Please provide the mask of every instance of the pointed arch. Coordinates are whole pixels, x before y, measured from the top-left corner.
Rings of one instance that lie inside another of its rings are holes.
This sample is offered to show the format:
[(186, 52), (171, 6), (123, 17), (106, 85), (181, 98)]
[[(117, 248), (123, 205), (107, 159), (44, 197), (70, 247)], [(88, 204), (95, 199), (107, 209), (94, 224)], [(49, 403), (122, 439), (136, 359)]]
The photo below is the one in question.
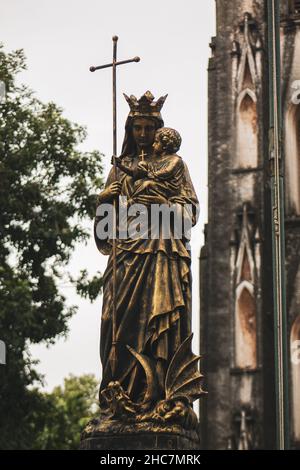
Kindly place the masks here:
[(255, 266), (253, 256), (251, 250), (249, 240), (244, 233), (241, 243), (240, 248), (238, 254), (236, 265), (237, 273), (237, 282), (238, 284), (243, 281), (246, 280), (253, 283), (254, 281), (254, 274)]
[(237, 106), (237, 166), (243, 168), (252, 168), (257, 166), (258, 158), (257, 113), (257, 101), (255, 93), (249, 88), (244, 89), (238, 97)]
[(237, 81), (237, 88), (239, 93), (244, 87), (245, 81), (255, 88), (257, 74), (256, 69), (255, 58), (253, 53), (253, 49), (251, 44), (252, 40), (252, 36), (249, 27), (249, 21), (251, 18), (251, 16), (247, 11), (244, 16), (244, 20), (242, 26), (244, 33), (243, 43), (241, 51), (241, 57), (240, 64), (238, 72)]
[(292, 401), (292, 413), (293, 435), (295, 441), (300, 443), (300, 315), (298, 315), (292, 327), (291, 332), (290, 342), (291, 356), (291, 369)]
[(254, 287), (249, 281), (244, 281), (236, 288), (235, 329), (235, 361), (236, 367), (244, 369), (255, 369), (257, 366), (257, 336), (256, 313), (256, 306), (254, 296)]
[(251, 98), (254, 103), (258, 102), (257, 101), (257, 98), (255, 93), (251, 88), (247, 87), (239, 94), (237, 101), (237, 109), (239, 110), (241, 106), (242, 101), (243, 101), (247, 94)]
[(244, 74), (242, 88), (244, 89), (249, 87), (253, 87), (255, 86), (255, 82), (254, 82), (249, 63), (248, 59), (245, 64)]
[(286, 113), (285, 126), (285, 155), (286, 161), (287, 185), (287, 206), (289, 214), (300, 215), (300, 105), (291, 104)]
[(245, 249), (244, 254), (244, 256), (242, 264), (241, 277), (244, 280), (251, 281), (252, 279), (252, 275), (250, 263), (247, 251)]

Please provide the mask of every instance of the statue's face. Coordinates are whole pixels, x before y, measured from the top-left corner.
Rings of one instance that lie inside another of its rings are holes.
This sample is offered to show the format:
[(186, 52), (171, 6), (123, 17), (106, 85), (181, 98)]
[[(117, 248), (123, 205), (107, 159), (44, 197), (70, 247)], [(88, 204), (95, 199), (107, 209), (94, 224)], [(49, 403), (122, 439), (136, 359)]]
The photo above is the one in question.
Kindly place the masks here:
[(151, 147), (154, 141), (156, 129), (154, 121), (150, 119), (146, 118), (135, 118), (133, 123), (133, 127), (132, 134), (133, 132), (133, 137), (138, 147), (143, 148)]

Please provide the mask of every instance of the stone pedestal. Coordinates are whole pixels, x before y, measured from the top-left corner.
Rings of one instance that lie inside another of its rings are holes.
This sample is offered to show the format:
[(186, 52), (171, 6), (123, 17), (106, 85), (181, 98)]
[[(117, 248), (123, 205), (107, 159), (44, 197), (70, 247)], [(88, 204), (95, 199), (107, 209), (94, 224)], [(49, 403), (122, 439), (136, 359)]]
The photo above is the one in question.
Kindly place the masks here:
[(90, 422), (82, 433), (80, 449), (83, 450), (200, 450), (200, 444), (199, 437), (196, 431), (188, 431), (177, 425), (155, 425), (152, 423), (122, 423), (113, 420), (97, 419)]

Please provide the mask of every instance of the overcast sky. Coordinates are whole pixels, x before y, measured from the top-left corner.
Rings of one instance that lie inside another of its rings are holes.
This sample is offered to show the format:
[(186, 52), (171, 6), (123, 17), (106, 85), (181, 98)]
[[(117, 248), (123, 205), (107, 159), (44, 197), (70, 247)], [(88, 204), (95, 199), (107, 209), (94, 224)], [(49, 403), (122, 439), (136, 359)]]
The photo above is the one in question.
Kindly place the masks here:
[[(37, 97), (43, 101), (53, 101), (63, 108), (66, 117), (87, 127), (88, 137), (82, 150), (98, 149), (106, 155), (105, 160), (106, 176), (109, 170), (112, 151), (112, 124), (111, 69), (90, 73), (89, 66), (111, 62), (113, 35), (119, 35), (118, 58), (122, 60), (139, 55), (142, 62), (123, 66), (118, 68), (118, 129), (119, 151), (123, 138), (123, 128), (129, 108), (121, 93), (133, 94), (139, 97), (149, 88), (156, 98), (167, 93), (168, 97), (162, 112), (165, 124), (178, 130), (183, 140), (180, 154), (188, 165), (201, 207), (200, 221), (193, 231), (192, 244), (193, 266), (193, 321), (196, 339), (194, 347), (197, 351), (199, 320), (199, 296), (198, 263), (200, 248), (203, 242), (203, 227), (207, 218), (207, 64), (210, 53), (209, 42), (215, 31), (215, 0), (155, 0), (151, 2), (132, 0), (23, 0), (0, 0), (0, 40), (4, 45), (6, 51), (23, 48), (27, 57), (28, 70), (21, 74), (20, 80), (36, 92)], [(33, 357), (41, 360), (37, 369), (45, 375), (45, 385), (48, 390), (61, 383), (70, 372), (77, 375), (91, 372), (100, 378), (99, 347), (99, 335), (101, 308), (101, 298), (92, 304), (79, 298), (72, 288), (64, 287), (63, 292), (67, 297), (68, 303), (80, 306), (78, 313), (70, 322), (70, 332), (66, 341), (60, 340), (48, 349), (42, 344), (31, 348)], [(74, 275), (85, 267), (93, 275), (98, 269), (103, 273), (108, 259), (98, 253), (92, 239), (87, 246), (79, 246), (74, 253), (70, 268)]]

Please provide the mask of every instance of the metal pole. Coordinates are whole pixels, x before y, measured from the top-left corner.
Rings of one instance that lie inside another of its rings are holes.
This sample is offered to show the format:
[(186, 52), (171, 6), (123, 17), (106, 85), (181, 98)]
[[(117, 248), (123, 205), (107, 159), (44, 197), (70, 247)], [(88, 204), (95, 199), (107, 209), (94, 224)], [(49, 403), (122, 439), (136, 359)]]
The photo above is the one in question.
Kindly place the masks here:
[[(118, 198), (114, 198), (113, 205), (113, 231), (112, 252), (113, 274), (112, 301), (112, 346), (110, 356), (110, 362), (113, 379), (115, 375), (117, 362), (117, 331), (116, 318), (117, 306), (116, 283), (117, 266), (116, 257), (116, 247), (117, 225), (117, 216)], [(89, 71), (93, 72), (107, 68), (112, 67), (113, 97), (113, 154), (115, 158), (117, 155), (117, 111), (116, 74), (117, 66), (140, 61), (140, 57), (135, 57), (130, 59), (117, 62), (117, 45), (118, 37), (113, 35), (113, 62), (111, 63), (98, 66), (91, 66)], [(115, 159), (113, 159), (113, 177), (114, 181), (117, 181), (117, 173)]]
[[(117, 222), (116, 218), (117, 204), (117, 200), (118, 199), (114, 198), (113, 203), (113, 238), (112, 255), (113, 261), (113, 290), (112, 294), (113, 300), (112, 333), (112, 348), (111, 352), (110, 361), (112, 372), (113, 378), (115, 375), (117, 360), (116, 348), (117, 344), (116, 317), (117, 306), (116, 285), (116, 276), (117, 272), (116, 259), (116, 235)], [(113, 155), (117, 157), (117, 114), (116, 79), (117, 45), (118, 37), (114, 35), (113, 40), (113, 65), (112, 69), (113, 89)], [(117, 179), (117, 174), (115, 161), (114, 159), (113, 168), (113, 178), (115, 182)]]
[(281, 102), (281, 74), (280, 51), (280, 5), (279, 0), (268, 0), (268, 27), (269, 61), (269, 81), (270, 123), (269, 138), (272, 205), (272, 246), (273, 270), (274, 316), (275, 371), (277, 449), (282, 450), (289, 448), (289, 405), (287, 340), (286, 307), (285, 264), (285, 227), (284, 204), (284, 169), (281, 151), (282, 119)]

